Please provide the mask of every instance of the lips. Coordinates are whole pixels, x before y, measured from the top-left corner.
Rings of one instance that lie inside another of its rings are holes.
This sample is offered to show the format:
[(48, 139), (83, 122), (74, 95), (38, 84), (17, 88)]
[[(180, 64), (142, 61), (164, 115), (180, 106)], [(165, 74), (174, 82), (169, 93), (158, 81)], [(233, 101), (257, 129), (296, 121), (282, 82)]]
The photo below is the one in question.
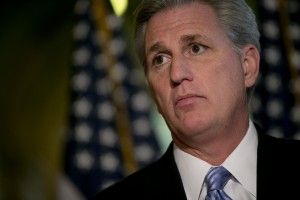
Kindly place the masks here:
[(177, 106), (181, 107), (189, 105), (195, 102), (196, 99), (200, 97), (199, 96), (194, 94), (188, 94), (186, 95), (178, 96), (175, 101), (175, 106)]

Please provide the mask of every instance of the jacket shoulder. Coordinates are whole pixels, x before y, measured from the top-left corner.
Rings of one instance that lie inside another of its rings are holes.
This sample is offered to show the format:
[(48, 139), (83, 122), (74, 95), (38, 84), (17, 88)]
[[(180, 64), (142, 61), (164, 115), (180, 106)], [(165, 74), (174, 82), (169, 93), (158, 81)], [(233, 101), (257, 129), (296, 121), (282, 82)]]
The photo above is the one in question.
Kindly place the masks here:
[(277, 138), (264, 134), (260, 134), (259, 137), (259, 150), (263, 150), (263, 152), (270, 153), (274, 154), (275, 153), (278, 155), (287, 156), (289, 157), (295, 155), (299, 155), (300, 151), (300, 140), (289, 139), (283, 138)]
[(99, 199), (103, 200), (108, 199), (118, 199), (122, 197), (123, 199), (130, 196), (132, 200), (134, 196), (139, 194), (137, 193), (144, 193), (147, 187), (152, 188), (154, 183), (157, 178), (157, 173), (155, 172), (157, 167), (157, 163), (154, 163), (126, 177), (122, 180), (105, 189), (97, 194), (93, 200)]
[(93, 200), (99, 199), (104, 200), (108, 199), (111, 200), (118, 199), (123, 198), (121, 199), (142, 200), (150, 200), (177, 199), (186, 199), (182, 183), (173, 155), (173, 149), (171, 144), (167, 151), (159, 160), (132, 174), (122, 180), (102, 191), (97, 194)]

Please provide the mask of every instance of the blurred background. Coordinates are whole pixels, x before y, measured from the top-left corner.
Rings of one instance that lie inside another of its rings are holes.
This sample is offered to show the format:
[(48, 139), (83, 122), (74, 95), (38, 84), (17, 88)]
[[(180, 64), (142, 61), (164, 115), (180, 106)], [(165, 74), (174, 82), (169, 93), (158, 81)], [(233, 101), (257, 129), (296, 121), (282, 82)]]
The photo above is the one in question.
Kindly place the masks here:
[[(112, 0), (58, 0), (46, 1), (29, 0), (25, 1), (2, 3), (0, 15), (0, 189), (0, 200), (32, 200), (49, 199), (68, 200), (85, 199), (97, 192), (158, 158), (164, 152), (170, 141), (170, 135), (161, 117), (157, 112), (149, 95), (142, 70), (138, 63), (134, 53), (133, 38), (133, 11), (140, 1)], [(264, 132), (273, 136), (300, 139), (300, 80), (299, 76), (300, 66), (300, 3), (296, 0), (248, 0), (249, 5), (253, 8), (257, 16), (261, 33), (262, 55), (261, 76), (252, 100), (253, 119), (264, 128)]]

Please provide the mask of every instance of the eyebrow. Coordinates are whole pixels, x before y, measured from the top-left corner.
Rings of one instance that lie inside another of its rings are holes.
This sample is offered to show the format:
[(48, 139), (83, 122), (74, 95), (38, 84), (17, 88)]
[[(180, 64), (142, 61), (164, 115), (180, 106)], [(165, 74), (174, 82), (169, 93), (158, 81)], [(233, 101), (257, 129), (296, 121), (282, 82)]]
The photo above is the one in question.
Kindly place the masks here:
[(147, 54), (148, 55), (153, 52), (155, 52), (164, 50), (166, 49), (162, 46), (164, 46), (161, 42), (157, 42), (155, 43), (148, 49)]
[[(209, 41), (209, 38), (205, 36), (198, 34), (191, 34), (189, 35), (184, 35), (180, 37), (180, 43), (190, 43), (196, 40), (204, 40)], [(163, 51), (167, 51), (167, 50), (166, 46), (165, 48), (162, 42), (157, 42), (153, 44), (148, 50), (146, 54), (147, 55), (151, 54), (152, 52)]]
[(180, 37), (180, 42), (183, 43), (188, 43), (192, 42), (196, 40), (204, 40), (208, 41), (210, 39), (205, 36), (198, 34), (192, 34), (190, 35), (184, 35)]

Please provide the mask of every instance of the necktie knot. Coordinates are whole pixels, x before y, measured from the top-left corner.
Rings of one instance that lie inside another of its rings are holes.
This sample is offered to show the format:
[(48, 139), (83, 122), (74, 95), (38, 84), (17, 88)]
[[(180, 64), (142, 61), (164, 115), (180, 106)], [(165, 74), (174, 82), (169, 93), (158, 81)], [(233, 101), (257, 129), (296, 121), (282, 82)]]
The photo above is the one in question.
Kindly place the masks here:
[(207, 185), (207, 195), (206, 199), (230, 199), (227, 195), (223, 190), (224, 187), (230, 178), (232, 174), (223, 167), (221, 166), (219, 167), (212, 167), (207, 174), (205, 178), (205, 182)]

